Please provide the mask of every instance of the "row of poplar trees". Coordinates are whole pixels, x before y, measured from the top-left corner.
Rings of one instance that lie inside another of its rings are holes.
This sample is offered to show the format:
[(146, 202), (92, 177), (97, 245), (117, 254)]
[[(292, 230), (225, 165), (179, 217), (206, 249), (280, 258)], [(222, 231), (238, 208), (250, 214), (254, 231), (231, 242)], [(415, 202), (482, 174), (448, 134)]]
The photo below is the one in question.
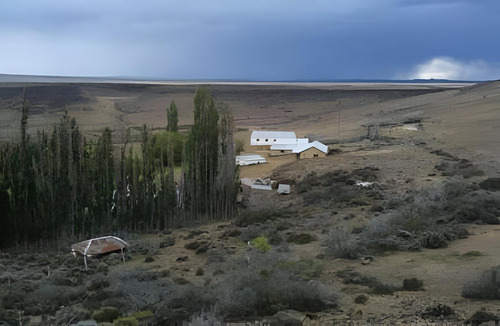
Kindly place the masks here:
[(113, 132), (106, 128), (99, 137), (88, 139), (82, 135), (75, 120), (66, 114), (49, 132), (41, 131), (33, 137), (28, 136), (27, 130), (29, 106), (23, 95), (21, 127), (21, 140), (0, 143), (0, 246), (7, 246), (56, 244), (99, 235), (165, 229), (232, 218), (234, 214), (238, 181), (235, 158), (232, 115), (227, 105), (216, 102), (206, 88), (199, 88), (194, 97), (194, 123), (189, 133), (178, 133), (177, 109), (173, 101), (167, 109), (167, 127), (165, 131), (153, 133), (144, 125), (140, 134), (140, 149), (131, 141), (129, 131), (122, 145), (113, 144)]

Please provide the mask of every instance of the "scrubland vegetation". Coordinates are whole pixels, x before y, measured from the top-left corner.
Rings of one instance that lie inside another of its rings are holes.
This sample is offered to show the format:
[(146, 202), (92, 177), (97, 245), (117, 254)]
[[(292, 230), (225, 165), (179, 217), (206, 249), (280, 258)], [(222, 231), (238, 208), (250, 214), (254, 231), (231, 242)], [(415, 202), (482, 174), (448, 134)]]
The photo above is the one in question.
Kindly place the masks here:
[[(351, 157), (345, 147), (337, 146), (333, 155), (306, 163), (299, 161), (280, 166), (269, 174), (271, 179), (293, 187), (289, 195), (243, 189), (241, 202), (236, 203), (236, 192), (240, 190), (233, 156), (244, 149), (244, 144), (233, 139), (233, 122), (228, 106), (215, 101), (206, 89), (199, 89), (194, 98), (194, 126), (187, 132), (179, 132), (177, 106), (173, 101), (166, 110), (167, 126), (159, 130), (142, 127), (139, 133), (118, 145), (113, 143), (113, 130), (106, 129), (96, 138), (83, 133), (74, 119), (67, 115), (49, 132), (40, 132), (37, 137), (24, 135), (19, 141), (3, 143), (0, 152), (0, 207), (5, 214), (0, 221), (0, 243), (4, 249), (0, 253), (0, 318), (15, 324), (26, 320), (29, 315), (40, 316), (56, 325), (91, 318), (106, 323), (120, 317), (124, 324), (134, 315), (155, 314), (163, 320), (178, 321), (201, 315), (208, 320), (247, 320), (289, 309), (307, 313), (314, 318), (333, 317), (343, 321), (356, 319), (384, 322), (460, 321), (470, 317), (488, 300), (498, 300), (498, 268), (488, 249), (464, 246), (459, 250), (453, 245), (470, 236), (471, 225), (498, 224), (500, 214), (499, 179), (474, 161), (446, 151), (433, 138), (401, 140), (379, 126), (356, 138), (358, 148)], [(125, 253), (125, 264), (116, 253), (89, 258), (89, 270), (84, 270), (82, 258), (69, 255), (68, 242), (102, 234), (117, 234), (132, 244)], [(29, 110), (26, 102), (21, 130), (29, 125)], [(460, 275), (455, 268), (461, 264), (469, 268)], [(448, 281), (459, 294), (442, 285)]]

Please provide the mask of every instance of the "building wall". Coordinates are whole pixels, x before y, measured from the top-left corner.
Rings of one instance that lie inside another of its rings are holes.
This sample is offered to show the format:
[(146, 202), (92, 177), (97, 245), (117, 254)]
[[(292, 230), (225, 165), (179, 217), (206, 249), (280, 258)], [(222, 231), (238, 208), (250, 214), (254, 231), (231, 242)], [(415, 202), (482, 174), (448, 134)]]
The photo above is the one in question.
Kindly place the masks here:
[(318, 157), (325, 157), (326, 155), (325, 153), (315, 148), (311, 148), (309, 149), (304, 151), (298, 154), (300, 160), (301, 159)]
[(256, 146), (261, 145), (270, 146), (274, 144), (295, 144), (297, 139), (293, 138), (280, 138), (274, 137), (276, 138), (251, 138), (251, 143), (250, 141), (251, 146)]

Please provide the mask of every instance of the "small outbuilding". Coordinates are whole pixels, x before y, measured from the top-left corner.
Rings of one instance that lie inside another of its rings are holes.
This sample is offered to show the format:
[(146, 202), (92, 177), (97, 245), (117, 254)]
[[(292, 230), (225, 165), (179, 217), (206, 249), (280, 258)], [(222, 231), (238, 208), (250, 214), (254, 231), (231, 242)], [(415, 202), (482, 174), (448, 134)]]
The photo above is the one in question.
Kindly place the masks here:
[(260, 155), (239, 155), (237, 156), (236, 157), (236, 165), (240, 165), (241, 166), (259, 164), (266, 163), (266, 159)]
[(298, 158), (300, 159), (320, 157), (324, 157), (327, 155), (328, 151), (328, 146), (327, 146), (323, 144), (318, 141), (314, 141), (314, 142), (306, 144), (301, 144), (297, 146), (293, 149), (293, 153), (297, 154)]
[(291, 189), (289, 184), (279, 184), (277, 191), (280, 194), (290, 194), (290, 189)]

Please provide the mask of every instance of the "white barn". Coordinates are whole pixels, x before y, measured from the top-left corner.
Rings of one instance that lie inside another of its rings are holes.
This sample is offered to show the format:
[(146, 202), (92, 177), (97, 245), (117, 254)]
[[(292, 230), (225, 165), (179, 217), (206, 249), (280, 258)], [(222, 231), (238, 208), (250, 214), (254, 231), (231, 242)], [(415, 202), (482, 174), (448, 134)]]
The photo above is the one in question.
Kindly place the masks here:
[(250, 146), (271, 146), (277, 144), (283, 145), (286, 144), (296, 144), (297, 138), (295, 132), (273, 131), (253, 131), (251, 135), (251, 139)]

